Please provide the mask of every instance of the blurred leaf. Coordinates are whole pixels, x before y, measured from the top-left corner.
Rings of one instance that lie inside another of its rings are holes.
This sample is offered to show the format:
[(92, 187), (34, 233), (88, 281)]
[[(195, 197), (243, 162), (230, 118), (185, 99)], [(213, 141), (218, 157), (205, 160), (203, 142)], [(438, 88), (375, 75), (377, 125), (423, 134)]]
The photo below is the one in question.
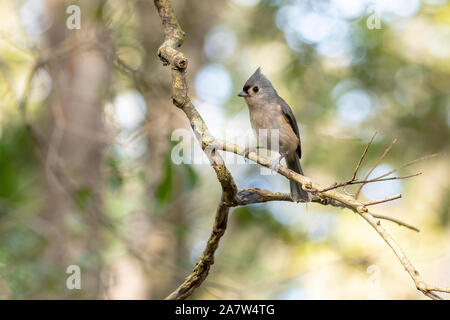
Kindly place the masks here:
[(439, 209), (438, 210), (439, 218), (441, 226), (445, 227), (449, 225), (450, 223), (450, 186), (448, 186), (443, 194)]
[(81, 211), (85, 211), (86, 209), (89, 205), (92, 200), (93, 195), (91, 189), (87, 187), (80, 187), (76, 192), (74, 201), (77, 208)]
[(107, 165), (109, 169), (108, 182), (108, 186), (109, 184), (110, 188), (116, 191), (122, 187), (124, 182), (124, 180), (119, 167), (119, 161), (116, 157), (111, 156), (107, 158)]
[(184, 170), (186, 177), (186, 179), (184, 179), (184, 189), (187, 191), (191, 190), (193, 188), (197, 185), (198, 180), (198, 176), (195, 170), (191, 165), (182, 163), (182, 167)]
[(23, 203), (27, 196), (27, 189), (30, 184), (29, 181), (34, 178), (34, 171), (35, 165), (31, 139), (27, 131), (23, 127), (9, 126), (5, 126), (0, 137), (0, 200), (4, 199), (8, 200), (2, 205), (11, 205)]
[(169, 202), (172, 192), (172, 185), (173, 187), (172, 178), (172, 162), (170, 157), (170, 153), (168, 153), (165, 160), (163, 165), (164, 175), (162, 181), (158, 187), (156, 191), (156, 198), (159, 204), (163, 205)]

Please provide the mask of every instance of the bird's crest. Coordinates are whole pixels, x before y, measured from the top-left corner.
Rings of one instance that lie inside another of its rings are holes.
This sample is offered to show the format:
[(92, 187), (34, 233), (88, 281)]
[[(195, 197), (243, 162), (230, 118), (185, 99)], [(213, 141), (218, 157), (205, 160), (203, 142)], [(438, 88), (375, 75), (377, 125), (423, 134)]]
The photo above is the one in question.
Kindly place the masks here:
[(245, 84), (246, 87), (251, 87), (255, 85), (257, 85), (261, 87), (272, 87), (272, 85), (270, 81), (264, 76), (261, 71), (261, 67), (258, 67), (258, 68), (247, 81)]

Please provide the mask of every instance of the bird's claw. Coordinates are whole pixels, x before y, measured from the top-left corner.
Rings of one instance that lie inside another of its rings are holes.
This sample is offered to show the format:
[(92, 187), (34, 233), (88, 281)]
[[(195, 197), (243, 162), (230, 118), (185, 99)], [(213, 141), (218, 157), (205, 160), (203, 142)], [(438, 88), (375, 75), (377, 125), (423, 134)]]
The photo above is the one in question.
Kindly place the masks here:
[(270, 167), (271, 173), (272, 175), (275, 171), (276, 172), (277, 167), (279, 163), (279, 160), (277, 159), (275, 160), (273, 160)]
[(277, 167), (280, 163), (281, 161), (287, 154), (285, 153), (286, 154), (281, 154), (280, 157), (274, 160), (272, 160), (270, 168), (271, 169), (271, 173), (272, 175), (275, 170), (276, 172)]

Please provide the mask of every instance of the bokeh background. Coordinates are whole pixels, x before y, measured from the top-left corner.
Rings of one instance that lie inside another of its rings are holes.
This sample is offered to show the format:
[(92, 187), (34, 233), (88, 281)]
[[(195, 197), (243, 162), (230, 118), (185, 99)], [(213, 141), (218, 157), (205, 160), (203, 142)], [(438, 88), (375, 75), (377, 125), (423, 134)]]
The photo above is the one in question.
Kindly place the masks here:
[[(220, 196), (220, 186), (192, 136), (185, 115), (170, 103), (170, 72), (155, 56), (164, 36), (152, 0), (65, 1), (59, 0), (2, 0), (0, 10), (0, 299), (74, 298), (121, 299), (162, 299), (180, 284), (195, 265), (209, 235)], [(395, 137), (399, 141), (373, 175), (380, 174), (416, 158), (439, 152), (439, 156), (400, 171), (400, 175), (423, 172), (420, 177), (374, 184), (363, 188), (362, 198), (373, 200), (402, 193), (403, 199), (373, 207), (373, 212), (398, 218), (421, 228), (420, 234), (387, 222), (383, 222), (428, 282), (450, 287), (450, 169), (449, 165), (450, 119), (450, 3), (445, 0), (361, 0), (236, 0), (172, 1), (181, 25), (187, 35), (182, 50), (190, 60), (187, 75), (191, 97), (213, 134), (237, 142), (250, 128), (247, 106), (237, 95), (246, 79), (260, 66), (292, 108), (299, 123), (303, 144), (303, 167), (307, 176), (325, 185), (349, 179), (367, 141), (378, 131), (360, 174), (368, 171)], [(234, 209), (209, 276), (191, 298), (199, 299), (424, 299), (392, 252), (368, 224), (352, 212), (326, 206), (274, 202)], [(235, 163), (231, 157), (228, 165), (239, 187), (256, 187), (288, 192), (289, 184), (282, 176), (261, 174), (259, 166), (251, 163)], [(66, 8), (73, 3), (81, 8), (81, 30), (68, 30)], [(69, 290), (66, 286), (68, 265), (81, 267), (81, 290)], [(173, 149), (181, 145), (195, 154), (196, 161), (172, 162)]]

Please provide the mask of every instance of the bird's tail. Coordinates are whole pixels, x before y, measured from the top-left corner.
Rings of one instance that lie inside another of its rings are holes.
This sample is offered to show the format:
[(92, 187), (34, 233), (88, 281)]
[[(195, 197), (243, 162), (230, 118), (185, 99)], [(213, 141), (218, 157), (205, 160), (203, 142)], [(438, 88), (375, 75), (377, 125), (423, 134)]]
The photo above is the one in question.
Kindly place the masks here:
[[(302, 187), (300, 183), (290, 180), (290, 187), (291, 197), (292, 197), (294, 201), (299, 202), (301, 201), (306, 202), (310, 202), (311, 200), (311, 194), (302, 189)], [(286, 163), (288, 168), (302, 175), (303, 175), (303, 173), (298, 155), (295, 153), (286, 157)]]

